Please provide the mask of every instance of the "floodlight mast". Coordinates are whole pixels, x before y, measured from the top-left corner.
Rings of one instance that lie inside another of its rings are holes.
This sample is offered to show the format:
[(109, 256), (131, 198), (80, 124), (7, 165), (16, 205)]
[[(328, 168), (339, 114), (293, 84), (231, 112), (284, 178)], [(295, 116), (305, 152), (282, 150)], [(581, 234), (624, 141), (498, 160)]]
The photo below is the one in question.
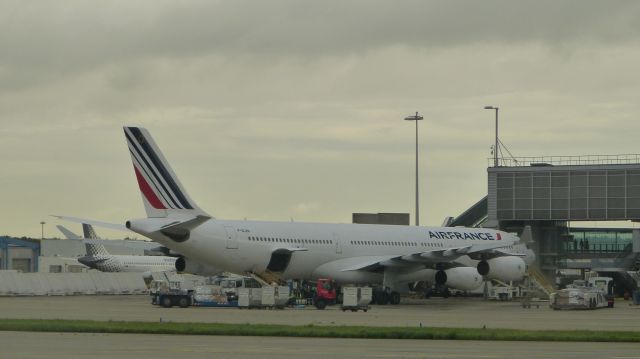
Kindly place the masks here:
[(415, 115), (405, 117), (405, 121), (415, 121), (415, 126), (416, 130), (415, 135), (416, 140), (415, 143), (415, 225), (419, 227), (419, 186), (418, 163), (418, 121), (424, 119), (416, 111)]
[(498, 126), (498, 114), (499, 108), (494, 106), (485, 106), (484, 109), (493, 110), (495, 110), (495, 135), (494, 156), (494, 167), (498, 167), (499, 163), (498, 155), (499, 151), (499, 147)]

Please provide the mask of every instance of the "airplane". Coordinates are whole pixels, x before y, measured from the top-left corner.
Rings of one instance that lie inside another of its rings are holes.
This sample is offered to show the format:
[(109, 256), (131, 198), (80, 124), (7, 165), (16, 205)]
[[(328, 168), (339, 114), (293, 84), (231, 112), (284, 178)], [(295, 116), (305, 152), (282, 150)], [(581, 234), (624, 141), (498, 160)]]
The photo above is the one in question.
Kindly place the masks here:
[[(331, 278), (340, 284), (377, 284), (383, 286), (376, 292), (379, 304), (399, 304), (401, 291), (405, 284), (433, 278), (437, 283), (461, 289), (477, 287), (484, 277), (506, 281), (522, 279), (527, 266), (520, 253), (511, 253), (509, 248), (520, 242), (518, 235), (498, 230), (481, 228), (432, 227), (382, 225), (220, 220), (213, 217), (196, 205), (187, 193), (148, 131), (140, 127), (124, 127), (124, 132), (147, 217), (126, 221), (127, 228), (182, 254), (187, 258), (235, 273), (274, 274), (283, 279), (304, 279)], [(465, 256), (479, 262), (475, 268), (465, 266), (457, 261)]]
[[(150, 272), (175, 271), (175, 263), (178, 257), (154, 256), (130, 255), (114, 255), (109, 253), (103, 244), (89, 240), (95, 240), (99, 238), (90, 224), (83, 224), (84, 238), (84, 242), (86, 250), (86, 255), (77, 259), (82, 264), (90, 268), (105, 272)], [(62, 226), (57, 226), (60, 231), (69, 239), (82, 239), (82, 238), (66, 228)]]

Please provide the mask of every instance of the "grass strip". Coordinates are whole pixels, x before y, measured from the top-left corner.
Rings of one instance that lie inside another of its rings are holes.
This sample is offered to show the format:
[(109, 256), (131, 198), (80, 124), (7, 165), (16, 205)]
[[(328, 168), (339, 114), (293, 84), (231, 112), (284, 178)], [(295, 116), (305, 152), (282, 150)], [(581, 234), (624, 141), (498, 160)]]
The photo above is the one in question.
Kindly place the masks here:
[(300, 326), (249, 324), (191, 323), (167, 322), (136, 322), (114, 321), (58, 320), (0, 319), (0, 331), (59, 332), (86, 333), (126, 333), (149, 334), (202, 335), (246, 336), (305, 337), (384, 339), (417, 339), (462, 340), (521, 341), (606, 342), (640, 342), (640, 331), (599, 331), (577, 330), (525, 330), (503, 329), (441, 328), (397, 327), (332, 326), (316, 326), (312, 325)]

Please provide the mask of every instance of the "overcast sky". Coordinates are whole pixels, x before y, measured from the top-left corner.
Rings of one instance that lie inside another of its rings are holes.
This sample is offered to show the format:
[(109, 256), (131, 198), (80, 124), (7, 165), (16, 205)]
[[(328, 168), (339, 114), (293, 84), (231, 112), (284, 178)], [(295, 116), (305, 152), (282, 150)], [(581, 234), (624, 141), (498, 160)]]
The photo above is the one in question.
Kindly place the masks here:
[(145, 216), (121, 126), (138, 125), (149, 129), (194, 201), (217, 218), (325, 222), (350, 222), (352, 212), (411, 212), (413, 223), (415, 126), (402, 118), (418, 111), (426, 118), (420, 123), (421, 225), (440, 225), (445, 216), (456, 216), (487, 194), (486, 170), (494, 133), (494, 113), (483, 109), (485, 105), (500, 106), (500, 137), (514, 156), (538, 156), (640, 153), (640, 70), (640, 1), (293, 1), (4, 1), (0, 3), (0, 234), (40, 237), (40, 221), (46, 221), (45, 236), (60, 236), (49, 214), (64, 214), (121, 223), (130, 218)]

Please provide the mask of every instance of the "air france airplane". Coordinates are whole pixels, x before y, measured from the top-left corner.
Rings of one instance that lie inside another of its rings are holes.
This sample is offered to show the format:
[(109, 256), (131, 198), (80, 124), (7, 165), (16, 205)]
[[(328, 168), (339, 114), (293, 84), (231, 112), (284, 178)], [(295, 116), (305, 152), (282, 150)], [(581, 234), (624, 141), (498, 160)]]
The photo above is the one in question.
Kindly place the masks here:
[[(139, 127), (124, 127), (125, 136), (133, 163), (133, 167), (148, 218), (128, 220), (126, 227), (194, 260), (234, 273), (274, 273), (285, 279), (313, 279), (329, 277), (342, 284), (381, 284), (383, 289), (378, 297), (383, 302), (399, 303), (402, 285), (422, 280), (434, 280), (438, 283), (461, 289), (476, 289), (480, 284), (483, 276), (505, 280), (520, 280), (524, 274), (526, 265), (520, 254), (509, 252), (510, 248), (520, 240), (516, 235), (492, 229), (448, 227), (420, 227), (385, 225), (308, 223), (217, 220), (198, 207), (187, 193), (147, 130)], [(467, 267), (456, 261), (464, 256), (479, 261), (476, 268)]]

